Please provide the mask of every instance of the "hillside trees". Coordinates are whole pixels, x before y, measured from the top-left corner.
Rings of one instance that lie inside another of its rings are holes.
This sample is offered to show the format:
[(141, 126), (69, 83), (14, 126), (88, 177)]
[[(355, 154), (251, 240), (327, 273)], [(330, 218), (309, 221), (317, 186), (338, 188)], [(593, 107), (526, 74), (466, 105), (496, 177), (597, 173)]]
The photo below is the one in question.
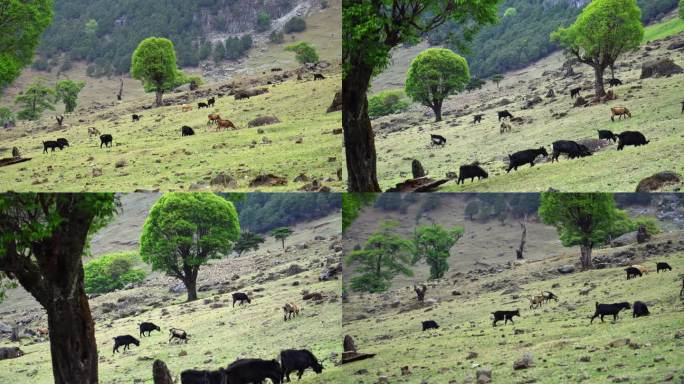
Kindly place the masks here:
[(163, 38), (150, 37), (140, 42), (132, 57), (131, 68), (131, 76), (141, 81), (146, 92), (155, 92), (156, 96), (156, 105), (161, 107), (163, 93), (172, 89), (179, 85), (183, 76), (182, 72), (177, 68), (176, 59), (176, 55), (173, 44), (170, 40)]
[(39, 43), (43, 32), (51, 22), (53, 17), (53, 0), (3, 0), (0, 4), (0, 92), (6, 86), (12, 83), (21, 74), (21, 69), (32, 62), (35, 50)]
[(450, 0), (430, 0), (418, 2), (405, 0), (378, 1), (372, 2), (361, 0), (343, 0), (343, 103), (345, 107), (343, 111), (344, 140), (347, 161), (348, 187), (350, 192), (379, 192), (380, 188), (377, 180), (376, 155), (373, 132), (368, 113), (367, 93), (369, 88), (371, 77), (386, 68), (389, 63), (390, 50), (396, 46), (406, 43), (416, 42), (421, 35), (430, 31), (451, 20), (463, 26), (465, 40), (469, 40), (480, 25), (495, 22), (498, 0), (486, 0), (475, 2), (465, 2)]
[(358, 216), (362, 208), (371, 205), (379, 195), (371, 193), (344, 193), (342, 196), (342, 232), (346, 231), (353, 222)]
[(65, 111), (69, 113), (74, 111), (77, 105), (78, 94), (85, 86), (85, 82), (78, 82), (67, 79), (58, 82), (55, 89), (55, 100), (64, 102), (65, 107)]
[(269, 14), (265, 11), (262, 11), (258, 13), (257, 17), (256, 26), (256, 30), (259, 32), (263, 32), (267, 31), (270, 27), (271, 23), (271, 18)]
[(84, 286), (84, 276), (82, 260), (89, 236), (107, 224), (117, 208), (114, 194), (77, 193), (73, 194), (19, 194), (9, 193), (0, 195), (0, 269), (8, 278), (18, 281), (38, 302), (47, 311), (54, 382), (58, 384), (85, 383), (83, 384), (98, 384), (98, 357), (93, 322)]
[(638, 48), (643, 38), (644, 30), (641, 21), (641, 12), (635, 0), (595, 0), (588, 4), (570, 27), (560, 28), (551, 35), (551, 40), (557, 42), (579, 61), (593, 68), (595, 75), (595, 92), (597, 97), (605, 96), (604, 81), (604, 73), (606, 68), (613, 66), (620, 55), (624, 53)]
[(410, 268), (412, 247), (411, 241), (392, 231), (399, 223), (395, 221), (386, 221), (380, 224), (380, 228), (367, 239), (362, 249), (353, 251), (348, 254), (345, 261), (349, 265), (356, 264), (356, 276), (351, 278), (350, 283), (351, 288), (356, 291), (377, 292), (385, 291), (390, 287), (392, 279), (399, 273), (409, 277), (413, 274)]
[(450, 255), (449, 251), (463, 235), (464, 231), (462, 227), (457, 226), (447, 230), (439, 225), (431, 225), (429, 226), (420, 226), (415, 229), (413, 243), (413, 263), (423, 259), (430, 267), (430, 279), (437, 279), (442, 278), (449, 269), (449, 265), (447, 261)]
[(265, 240), (261, 235), (248, 231), (243, 231), (234, 246), (233, 245), (233, 250), (240, 256), (245, 252), (251, 249), (251, 250), (256, 251), (259, 247)]
[(435, 115), (435, 122), (442, 121), (442, 103), (450, 95), (464, 90), (470, 79), (469, 69), (466, 60), (449, 49), (439, 48), (431, 48), (422, 52), (414, 59), (409, 68), (405, 86), (406, 94), (414, 100), (432, 109)]
[(54, 89), (44, 85), (41, 79), (38, 79), (25, 90), (16, 97), (15, 102), (21, 106), (21, 110), (17, 114), (17, 118), (24, 120), (37, 120), (45, 110), (54, 110), (54, 103), (55, 93)]
[(237, 213), (232, 202), (212, 193), (167, 193), (160, 198), (151, 209), (143, 228), (140, 243), (140, 254), (143, 260), (152, 265), (153, 270), (159, 270), (182, 281), (187, 289), (187, 301), (197, 300), (196, 280), (201, 266), (205, 264), (211, 259), (219, 258), (230, 253), (234, 242), (239, 238), (240, 230)]
[(291, 228), (287, 227), (278, 227), (270, 231), (271, 236), (272, 236), (278, 240), (280, 240), (282, 244), (282, 248), (285, 249), (285, 240), (294, 232)]
[(547, 192), (541, 194), (541, 202), (539, 208), (539, 215), (543, 222), (556, 227), (561, 241), (564, 246), (580, 245), (580, 262), (584, 270), (592, 269), (592, 250), (595, 244), (605, 241), (620, 218), (612, 194), (606, 193), (553, 193)]
[(309, 221), (329, 215), (341, 209), (340, 195), (321, 193), (304, 194), (300, 193), (248, 193), (242, 201), (233, 200), (239, 213), (240, 224), (242, 228), (248, 229), (253, 232), (264, 234), (277, 227), (290, 226), (302, 221)]

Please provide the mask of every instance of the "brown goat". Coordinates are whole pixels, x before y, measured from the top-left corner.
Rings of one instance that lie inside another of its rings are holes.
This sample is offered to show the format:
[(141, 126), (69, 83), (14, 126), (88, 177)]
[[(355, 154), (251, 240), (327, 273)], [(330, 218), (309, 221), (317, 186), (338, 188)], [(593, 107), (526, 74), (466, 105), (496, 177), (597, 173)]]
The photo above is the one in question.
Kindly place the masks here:
[(192, 111), (193, 108), (192, 105), (186, 104), (184, 104), (181, 106), (182, 112)]
[(647, 267), (640, 265), (632, 265), (632, 267), (639, 269), (640, 272), (645, 275), (649, 273), (649, 271)]
[(283, 306), (284, 316), (284, 320), (286, 321), (294, 316), (294, 317), (298, 316), (301, 309), (296, 303), (290, 302), (291, 303), (287, 303)]
[(216, 114), (209, 114), (208, 117), (208, 125), (217, 123), (217, 121), (221, 119), (220, 115)]
[(219, 118), (219, 119), (216, 120), (218, 126), (217, 127), (217, 131), (218, 131), (222, 128), (226, 129), (231, 128), (237, 130), (237, 127), (229, 120), (224, 120)]
[(625, 107), (612, 107), (611, 110), (612, 115), (611, 117), (611, 121), (614, 121), (614, 117), (618, 115), (618, 119), (630, 117), (631, 118), (632, 116), (629, 110)]
[(542, 294), (535, 296), (530, 297), (530, 309), (541, 307), (544, 301), (544, 299), (543, 292)]
[(511, 126), (509, 123), (503, 122), (502, 121), (500, 128), (500, 133), (502, 134), (505, 132), (511, 132), (512, 127)]

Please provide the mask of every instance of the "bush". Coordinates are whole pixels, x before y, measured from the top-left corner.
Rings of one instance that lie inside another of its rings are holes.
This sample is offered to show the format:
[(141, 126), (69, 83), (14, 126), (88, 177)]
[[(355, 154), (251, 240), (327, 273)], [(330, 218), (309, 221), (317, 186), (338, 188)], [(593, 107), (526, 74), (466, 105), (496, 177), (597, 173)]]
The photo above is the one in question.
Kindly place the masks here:
[(9, 108), (5, 107), (0, 107), (0, 128), (4, 127), (6, 123), (7, 124), (14, 124), (15, 122), (15, 117), (11, 110)]
[(300, 17), (296, 16), (286, 22), (283, 28), (285, 34), (286, 33), (292, 33), (301, 32), (305, 30), (306, 30), (306, 23), (304, 19)]
[(282, 31), (278, 31), (274, 30), (275, 31), (272, 31), (269, 37), (270, 42), (276, 44), (280, 44), (284, 42), (284, 35)]
[(134, 264), (138, 261), (138, 257), (136, 253), (132, 252), (125, 252), (119, 253), (108, 254), (87, 262), (84, 267), (85, 277), (85, 289), (87, 293), (105, 293), (120, 289), (128, 284), (142, 282), (148, 273), (140, 269), (134, 268)]
[(376, 117), (388, 115), (406, 110), (410, 104), (403, 91), (401, 90), (386, 90), (373, 95), (368, 99), (368, 111), (370, 117)]
[(262, 11), (257, 15), (256, 30), (259, 32), (264, 32), (269, 29), (271, 24), (271, 20), (270, 16), (267, 12), (263, 11)]
[(312, 63), (318, 63), (319, 57), (314, 47), (310, 44), (306, 42), (299, 42), (286, 46), (284, 50), (290, 52), (295, 52), (297, 61), (301, 64)]
[(610, 231), (610, 235), (612, 238), (616, 238), (624, 234), (635, 231), (642, 225), (645, 227), (648, 234), (653, 235), (660, 233), (660, 227), (657, 221), (654, 217), (642, 216), (638, 216), (634, 218), (630, 218), (625, 211), (618, 211), (618, 218)]

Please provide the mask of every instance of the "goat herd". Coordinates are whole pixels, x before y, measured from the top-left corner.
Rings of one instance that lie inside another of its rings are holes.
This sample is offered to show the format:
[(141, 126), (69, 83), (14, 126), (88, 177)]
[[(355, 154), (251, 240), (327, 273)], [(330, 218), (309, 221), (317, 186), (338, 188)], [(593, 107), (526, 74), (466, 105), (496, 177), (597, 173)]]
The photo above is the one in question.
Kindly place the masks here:
[[(633, 318), (651, 315), (647, 306), (643, 301), (635, 301), (632, 306), (627, 302), (623, 302), (608, 304), (595, 303), (595, 311), (590, 321), (590, 325), (595, 318), (599, 317), (602, 323), (604, 316), (613, 316), (613, 322), (617, 321), (619, 312), (624, 309), (633, 309)], [(540, 308), (544, 303), (548, 303), (551, 300), (558, 301), (559, 297), (550, 291), (543, 291), (538, 295), (529, 297), (530, 304), (529, 309)], [(493, 320), (492, 326), (496, 327), (498, 321), (504, 321), (505, 326), (509, 321), (514, 324), (513, 317), (517, 316), (520, 317), (520, 309), (513, 310), (501, 310), (492, 312)], [(627, 276), (627, 280), (648, 274), (649, 269), (642, 265), (633, 265), (626, 268)], [(422, 321), (422, 330), (425, 331), (429, 329), (438, 329), (439, 325), (433, 320)], [(671, 271), (672, 267), (667, 262), (656, 262), (656, 269), (658, 274), (661, 271)], [(680, 296), (684, 294), (684, 284)]]
[[(641, 146), (651, 143), (640, 131), (626, 131), (616, 134), (609, 130), (597, 130), (599, 140), (606, 140), (618, 143), (617, 150), (621, 151), (627, 146)], [(559, 160), (560, 154), (565, 154), (571, 159), (592, 156), (591, 150), (587, 146), (574, 141), (560, 140), (552, 143), (553, 150), (551, 159), (552, 163)], [(549, 155), (545, 147), (540, 148), (523, 150), (512, 154), (508, 154), (509, 162), (507, 173), (527, 164), (533, 167), (538, 156), (548, 157)], [(474, 163), (460, 166), (457, 184), (464, 184), (467, 178), (472, 182), (475, 178), (482, 179), (488, 178), (489, 173), (476, 162)], [(512, 128), (510, 122), (525, 122), (522, 118), (513, 116), (509, 110), (497, 111), (500, 127), (500, 133), (511, 132)], [(615, 121), (616, 115), (620, 119), (633, 116), (627, 107), (611, 107), (611, 121)], [(448, 140), (443, 136), (431, 133), (431, 145), (444, 147)], [(473, 118), (473, 124), (481, 123), (485, 114), (475, 114)], [(572, 97), (578, 96), (582, 88), (575, 88), (570, 91)], [(619, 79), (610, 79), (611, 86), (623, 84)], [(684, 102), (682, 102), (682, 113), (684, 113)]]
[[(273, 384), (280, 384), (286, 380), (290, 382), (290, 374), (295, 371), (300, 379), (306, 369), (310, 368), (318, 374), (322, 372), (323, 367), (313, 353), (305, 349), (298, 350), (289, 349), (280, 351), (279, 359), (266, 360), (255, 358), (244, 358), (238, 359), (227, 366), (214, 371), (189, 369), (181, 372), (181, 384), (237, 384), (260, 383), (267, 379), (271, 380)], [(113, 353), (119, 352), (119, 347), (123, 346), (124, 352), (132, 345), (139, 346), (141, 341), (130, 335), (114, 336), (114, 344)], [(169, 328), (169, 343), (174, 340), (187, 343), (190, 337), (186, 331), (178, 328)], [(301, 307), (295, 303), (289, 302), (283, 306), (285, 322), (300, 314)], [(162, 331), (159, 326), (150, 322), (139, 323), (139, 338), (150, 336), (152, 331)], [(241, 305), (245, 303), (251, 304), (251, 300), (246, 293), (234, 292), (232, 296), (234, 308), (236, 301)]]

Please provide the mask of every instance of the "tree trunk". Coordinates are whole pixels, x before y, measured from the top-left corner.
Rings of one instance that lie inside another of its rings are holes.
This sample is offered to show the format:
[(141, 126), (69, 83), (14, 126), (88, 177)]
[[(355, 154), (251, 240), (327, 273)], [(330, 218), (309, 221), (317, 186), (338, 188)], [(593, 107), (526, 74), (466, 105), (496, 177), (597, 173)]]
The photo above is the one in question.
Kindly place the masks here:
[(281, 240), (283, 250), (284, 248), (285, 250), (285, 245), (284, 244), (285, 240), (283, 237)]
[(582, 269), (584, 270), (588, 270), (593, 269), (592, 258), (592, 248), (590, 244), (581, 244), (580, 247), (581, 253), (580, 262), (581, 260)]
[(435, 115), (435, 122), (441, 122), (442, 120), (442, 101), (434, 103), (434, 104), (432, 108)]
[(595, 74), (595, 89), (596, 97), (602, 97), (606, 95), (605, 89), (604, 86), (604, 74), (605, 68), (603, 68), (599, 66), (595, 66), (594, 68)]
[(520, 222), (520, 225), (522, 229), (521, 241), (518, 250), (516, 250), (517, 258), (518, 259), (523, 259), (524, 257), (524, 249), (526, 241), (526, 217), (524, 220)]
[(156, 91), (156, 106), (160, 107), (160, 106), (164, 105), (162, 103), (162, 99), (163, 93), (162, 91)]
[(124, 85), (123, 76), (120, 80), (120, 87), (117, 96), (117, 100), (120, 101), (122, 100), (123, 86)]
[(376, 160), (376, 153), (374, 141), (374, 135), (368, 113), (367, 91), (372, 74), (372, 69), (363, 63), (361, 57), (353, 54), (349, 66), (349, 71), (343, 81), (343, 114), (344, 142), (347, 166), (348, 184), (348, 192), (381, 192), (377, 179)]
[(195, 274), (194, 279), (192, 276), (184, 280), (184, 283), (187, 289), (187, 300), (188, 302), (192, 301), (197, 300), (196, 275)]
[(173, 384), (172, 376), (164, 362), (160, 360), (155, 360), (153, 364), (153, 380), (154, 384)]

